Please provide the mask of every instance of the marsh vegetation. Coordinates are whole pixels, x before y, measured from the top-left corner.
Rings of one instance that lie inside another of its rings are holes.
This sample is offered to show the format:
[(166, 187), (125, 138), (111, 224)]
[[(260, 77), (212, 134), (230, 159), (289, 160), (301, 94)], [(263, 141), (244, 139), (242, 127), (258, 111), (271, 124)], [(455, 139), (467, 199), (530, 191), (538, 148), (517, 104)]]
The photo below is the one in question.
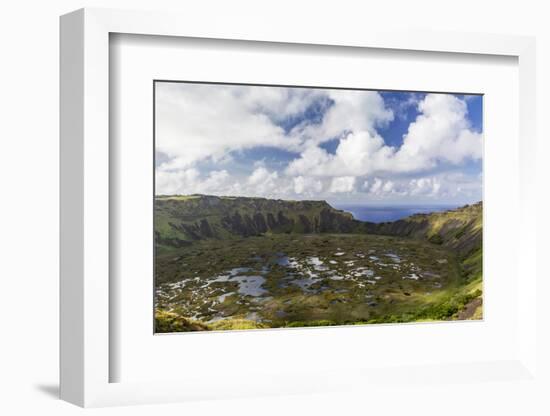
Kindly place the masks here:
[[(169, 227), (171, 235), (179, 238), (177, 245), (157, 234), (157, 250), (155, 263), (157, 332), (166, 332), (362, 324), (481, 318), (481, 236), (466, 235), (478, 230), (477, 219), (459, 222), (462, 211), (447, 221), (442, 213), (431, 222), (433, 235), (420, 235), (418, 226), (411, 228), (410, 224), (420, 224), (425, 228), (425, 221), (415, 217), (405, 225), (409, 235), (381, 235), (373, 228), (368, 233), (360, 222), (354, 223), (346, 216), (339, 222), (332, 218), (336, 231), (343, 223), (351, 232), (297, 232), (290, 225), (296, 224), (283, 215), (274, 216), (284, 227), (283, 233), (274, 225), (264, 232), (248, 233), (251, 226), (239, 228), (202, 210), (200, 216), (173, 216), (179, 211), (170, 205), (172, 217), (160, 217), (164, 227)], [(379, 227), (387, 234), (396, 234), (397, 226), (392, 222)], [(200, 230), (210, 235), (206, 237), (186, 234), (186, 230)], [(308, 222), (322, 228), (322, 222), (310, 216)], [(224, 237), (216, 236), (216, 224), (226, 224), (226, 228), (217, 231)], [(321, 212), (318, 219), (331, 217)], [(238, 230), (228, 236), (226, 230)], [(204, 226), (206, 217), (211, 222)]]

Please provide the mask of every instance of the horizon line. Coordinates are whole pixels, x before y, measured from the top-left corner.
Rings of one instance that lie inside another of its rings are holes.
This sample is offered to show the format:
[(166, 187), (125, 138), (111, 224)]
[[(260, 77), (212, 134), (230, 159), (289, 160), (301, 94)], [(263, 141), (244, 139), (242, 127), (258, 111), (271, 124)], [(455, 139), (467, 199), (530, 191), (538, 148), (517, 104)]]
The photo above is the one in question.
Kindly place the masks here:
[(155, 194), (154, 198), (189, 197), (203, 197), (226, 198), (237, 198), (260, 199), (280, 201), (293, 201), (316, 202), (323, 202), (333, 204), (346, 205), (350, 206), (357, 205), (367, 205), (384, 207), (388, 206), (454, 206), (459, 207), (469, 205), (473, 205), (484, 202), (482, 198), (471, 202), (420, 202), (416, 203), (412, 202), (397, 202), (393, 203), (390, 201), (369, 201), (361, 202), (355, 201), (329, 202), (329, 199), (324, 198), (314, 199), (288, 199), (272, 197), (258, 196), (232, 195), (219, 195), (196, 193), (190, 194)]

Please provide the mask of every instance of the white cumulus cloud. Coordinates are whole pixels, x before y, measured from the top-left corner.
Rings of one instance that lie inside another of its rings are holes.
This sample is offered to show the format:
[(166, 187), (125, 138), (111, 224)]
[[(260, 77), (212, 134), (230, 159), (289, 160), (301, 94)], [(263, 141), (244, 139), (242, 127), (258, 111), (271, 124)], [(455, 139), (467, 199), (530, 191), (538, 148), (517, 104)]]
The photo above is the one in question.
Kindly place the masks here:
[(377, 132), (367, 128), (360, 130), (351, 130), (341, 138), (334, 154), (329, 153), (319, 146), (309, 147), (287, 166), (286, 173), (290, 175), (308, 174), (322, 176), (347, 175), (360, 176), (381, 173), (403, 173), (427, 171), (435, 168), (444, 163), (451, 165), (459, 165), (468, 160), (479, 160), (482, 156), (482, 134), (473, 131), (467, 117), (467, 107), (465, 101), (451, 95), (441, 94), (429, 94), (418, 104), (419, 116), (410, 125), (400, 148), (386, 145), (384, 140)]
[(467, 115), (467, 107), (466, 102), (452, 95), (444, 94), (429, 94), (419, 103), (418, 108), (421, 113), (414, 122), (410, 124), (408, 131), (404, 138), (403, 144), (395, 156), (394, 167), (396, 171), (407, 171), (426, 170), (437, 166), (441, 162), (458, 165), (469, 159), (478, 161), (482, 156), (482, 135), (472, 130)]
[(294, 193), (298, 195), (309, 195), (313, 196), (318, 194), (322, 191), (323, 187), (322, 181), (318, 179), (310, 177), (298, 176), (292, 179)]
[(356, 178), (352, 176), (346, 176), (344, 177), (337, 177), (333, 178), (330, 187), (330, 192), (338, 193), (347, 192), (353, 192)]
[(376, 127), (383, 126), (393, 120), (394, 115), (391, 109), (387, 108), (381, 95), (374, 91), (362, 91), (326, 90), (327, 97), (335, 103), (326, 111), (320, 124), (312, 124), (300, 125), (294, 128), (291, 134), (306, 142), (307, 146), (315, 145), (334, 138), (339, 138), (348, 131), (360, 132), (365, 131), (376, 135)]
[(286, 135), (283, 129), (274, 122), (273, 117), (284, 118), (291, 114), (303, 112), (315, 98), (316, 94), (306, 89), (297, 89), (250, 87), (177, 83), (158, 83), (156, 87), (156, 148), (170, 159), (158, 168), (164, 170), (188, 168), (197, 162), (209, 158), (216, 161), (225, 158), (229, 152), (266, 145), (287, 149), (297, 149), (299, 145), (298, 139)]

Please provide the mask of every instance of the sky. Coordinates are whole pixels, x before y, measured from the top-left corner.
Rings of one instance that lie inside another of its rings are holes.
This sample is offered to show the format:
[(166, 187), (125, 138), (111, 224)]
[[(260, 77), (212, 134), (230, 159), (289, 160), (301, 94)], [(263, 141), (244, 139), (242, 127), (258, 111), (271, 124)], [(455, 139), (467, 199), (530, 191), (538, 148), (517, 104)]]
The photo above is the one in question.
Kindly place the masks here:
[(322, 199), (336, 205), (351, 204), (380, 205), (460, 205), (482, 200), (482, 96), (432, 93), (305, 88), (288, 87), (162, 82), (155, 83), (155, 191), (157, 195), (188, 194), (196, 193), (225, 196), (250, 196), (283, 199)]

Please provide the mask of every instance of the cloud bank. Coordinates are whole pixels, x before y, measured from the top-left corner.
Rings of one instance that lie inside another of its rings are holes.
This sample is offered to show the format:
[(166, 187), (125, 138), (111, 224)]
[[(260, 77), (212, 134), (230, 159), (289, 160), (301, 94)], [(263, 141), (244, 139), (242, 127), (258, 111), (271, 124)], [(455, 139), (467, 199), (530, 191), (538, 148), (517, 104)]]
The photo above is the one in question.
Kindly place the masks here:
[[(473, 200), (481, 198), (482, 133), (472, 125), (466, 98), (448, 94), (412, 94), (388, 104), (379, 92), (317, 89), (171, 83), (158, 83), (156, 87), (156, 151), (159, 156), (156, 171), (156, 189), (158, 194), (182, 194), (199, 193), (223, 195), (242, 195), (300, 199), (306, 198), (361, 201), (388, 200), (409, 201), (426, 200)], [(393, 128), (402, 128), (404, 132), (399, 143), (391, 146), (384, 136)], [(403, 109), (414, 108), (416, 114), (411, 118), (406, 116)]]

